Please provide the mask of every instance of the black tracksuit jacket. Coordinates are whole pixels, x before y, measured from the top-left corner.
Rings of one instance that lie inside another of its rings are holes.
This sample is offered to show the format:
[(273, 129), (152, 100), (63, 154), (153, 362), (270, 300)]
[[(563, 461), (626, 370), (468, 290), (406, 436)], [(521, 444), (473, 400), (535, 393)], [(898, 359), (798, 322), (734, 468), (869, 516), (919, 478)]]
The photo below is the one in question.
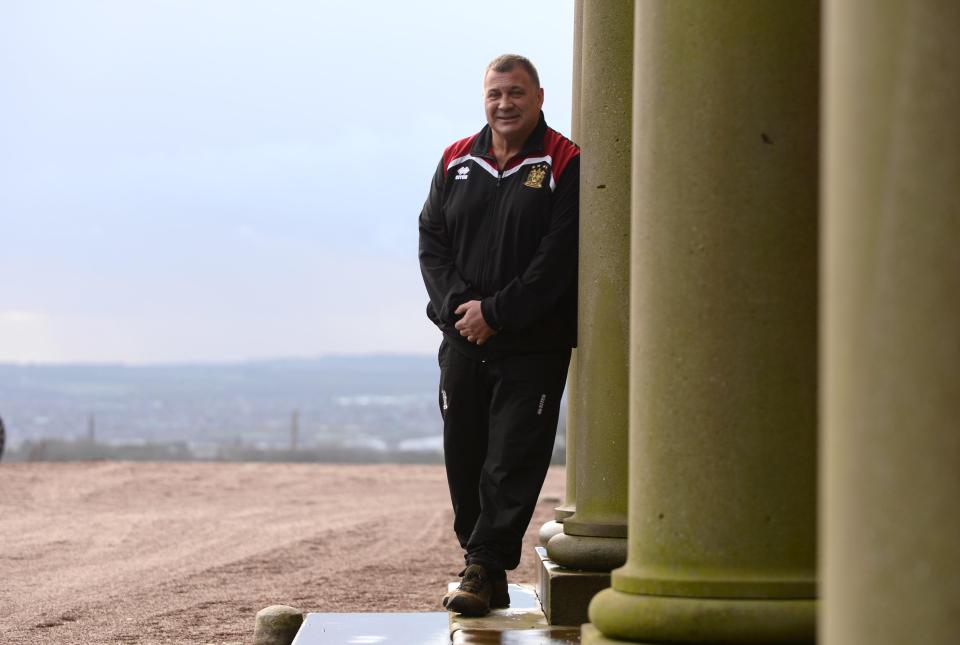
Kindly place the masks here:
[[(576, 346), (577, 320), (578, 210), (579, 190), (579, 147), (547, 126), (543, 114), (520, 152), (501, 169), (492, 153), (491, 129), (487, 125), (478, 133), (454, 143), (445, 150), (419, 219), (419, 256), (421, 269), (430, 300), (426, 314), (459, 350), (480, 359), (567, 349)], [(485, 321), (498, 332), (481, 347), (464, 339), (454, 325), (459, 317), (453, 312), (461, 303), (480, 299)]]

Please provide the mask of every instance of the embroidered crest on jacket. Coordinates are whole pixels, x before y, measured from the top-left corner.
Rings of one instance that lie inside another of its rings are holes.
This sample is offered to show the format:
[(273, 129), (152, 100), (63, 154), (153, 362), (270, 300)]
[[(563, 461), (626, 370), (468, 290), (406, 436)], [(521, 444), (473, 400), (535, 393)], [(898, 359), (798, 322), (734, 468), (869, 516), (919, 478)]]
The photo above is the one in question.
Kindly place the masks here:
[(532, 167), (528, 173), (523, 185), (532, 188), (541, 188), (547, 172), (547, 166), (544, 164), (539, 164)]

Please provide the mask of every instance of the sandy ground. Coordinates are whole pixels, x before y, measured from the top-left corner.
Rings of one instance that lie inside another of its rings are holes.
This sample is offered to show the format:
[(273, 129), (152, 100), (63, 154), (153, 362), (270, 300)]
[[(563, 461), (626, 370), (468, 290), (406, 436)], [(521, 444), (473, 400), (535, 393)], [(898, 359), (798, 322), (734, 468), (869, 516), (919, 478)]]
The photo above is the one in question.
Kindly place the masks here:
[[(0, 464), (0, 642), (5, 645), (55, 643), (251, 643), (255, 612), (270, 604), (289, 604), (307, 611), (437, 611), (446, 582), (455, 579), (463, 561), (452, 530), (452, 516), (442, 466), (402, 465), (228, 464), (169, 464), (104, 462), (63, 464)], [(535, 581), (534, 547), (539, 526), (550, 519), (562, 493), (563, 470), (553, 468), (526, 537), (523, 560), (510, 581)]]

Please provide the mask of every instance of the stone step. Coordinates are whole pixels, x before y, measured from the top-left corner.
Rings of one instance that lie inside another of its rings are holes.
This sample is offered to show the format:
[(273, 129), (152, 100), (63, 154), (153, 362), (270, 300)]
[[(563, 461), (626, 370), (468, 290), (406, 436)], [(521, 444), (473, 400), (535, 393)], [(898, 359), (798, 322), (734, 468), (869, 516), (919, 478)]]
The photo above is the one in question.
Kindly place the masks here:
[(502, 631), (494, 629), (465, 629), (455, 632), (452, 639), (452, 645), (567, 645), (580, 643), (580, 629), (571, 627), (554, 627), (542, 629), (510, 630)]
[(451, 644), (447, 611), (423, 613), (308, 613), (292, 645), (447, 645)]
[[(405, 613), (308, 613), (292, 645), (484, 645), (557, 645), (580, 643), (580, 628), (560, 628), (547, 625), (533, 586), (510, 584), (511, 608), (492, 611), (489, 615), (481, 618), (469, 618), (443, 612)], [(456, 583), (451, 583), (450, 588), (456, 587)]]

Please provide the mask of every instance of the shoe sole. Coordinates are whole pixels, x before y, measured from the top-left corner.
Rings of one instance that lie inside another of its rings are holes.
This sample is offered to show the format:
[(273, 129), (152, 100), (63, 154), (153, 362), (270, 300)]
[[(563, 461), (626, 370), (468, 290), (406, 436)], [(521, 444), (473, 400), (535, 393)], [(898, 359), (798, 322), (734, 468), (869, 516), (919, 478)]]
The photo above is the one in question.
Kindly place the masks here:
[[(490, 609), (502, 609), (509, 608), (510, 604), (509, 592), (505, 592), (503, 596), (496, 596), (491, 598), (490, 603)], [(451, 597), (457, 592), (448, 592), (442, 599), (442, 607), (447, 608)]]
[[(498, 602), (498, 601), (491, 600), (490, 609), (505, 609), (510, 607), (510, 602), (508, 597), (507, 599)], [(449, 601), (449, 597), (445, 596), (442, 600), (442, 607), (448, 608)]]
[(490, 607), (485, 607), (478, 603), (474, 605), (475, 601), (465, 595), (454, 595), (447, 599), (445, 606), (447, 610), (468, 617), (481, 617), (488, 614)]

